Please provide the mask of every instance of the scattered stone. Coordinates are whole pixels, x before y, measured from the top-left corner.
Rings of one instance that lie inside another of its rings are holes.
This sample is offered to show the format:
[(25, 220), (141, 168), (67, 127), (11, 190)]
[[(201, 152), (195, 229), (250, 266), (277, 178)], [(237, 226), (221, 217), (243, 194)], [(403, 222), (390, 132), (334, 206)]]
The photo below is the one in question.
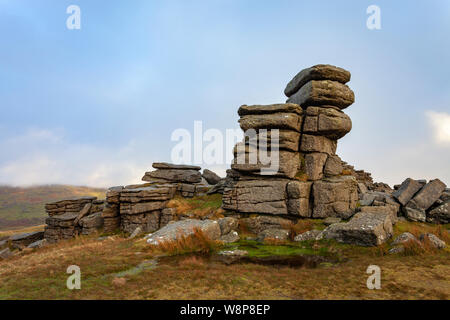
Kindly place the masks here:
[(41, 239), (43, 240), (39, 240), (34, 242), (27, 246), (27, 248), (31, 248), (32, 249), (44, 247), (47, 243), (47, 240), (45, 239)]
[(235, 218), (231, 217), (226, 217), (218, 220), (221, 232), (222, 235), (226, 235), (233, 231), (237, 231), (239, 225), (239, 221)]
[(270, 228), (272, 229), (267, 229), (259, 233), (257, 237), (258, 241), (270, 240), (274, 240), (285, 241), (289, 239), (289, 231), (288, 231), (284, 229), (278, 229)]
[(294, 239), (295, 242), (306, 241), (312, 240), (316, 240), (320, 239), (322, 235), (322, 231), (318, 230), (312, 230), (305, 232), (296, 236)]
[(430, 244), (434, 247), (438, 249), (442, 249), (446, 247), (446, 243), (433, 234), (429, 233), (425, 234), (421, 234), (419, 238), (421, 242), (428, 240)]
[(10, 258), (13, 254), (9, 248), (4, 248), (6, 249), (0, 250), (0, 259), (6, 259)]
[(133, 232), (128, 238), (129, 239), (133, 239), (142, 233), (143, 233), (143, 231), (141, 227), (137, 227)]
[(210, 185), (216, 185), (221, 179), (217, 174), (210, 170), (204, 168), (202, 176)]
[(403, 253), (405, 250), (406, 249), (402, 246), (396, 246), (398, 247), (394, 247), (390, 249), (389, 249), (388, 253), (391, 254), (396, 254)]
[(248, 255), (248, 252), (244, 250), (241, 250), (238, 249), (234, 250), (227, 250), (218, 252), (219, 255), (228, 256), (244, 256)]
[(232, 243), (236, 242), (240, 240), (240, 238), (239, 234), (235, 231), (232, 231), (227, 234), (223, 235), (219, 238), (219, 240), (225, 243)]
[(14, 235), (9, 238), (9, 241), (11, 241), (11, 246), (16, 249), (22, 249), (26, 247), (32, 243), (36, 241), (41, 240), (44, 238), (44, 232), (42, 231), (38, 231), (36, 232), (17, 234)]
[(393, 245), (397, 245), (405, 243), (411, 241), (418, 242), (417, 238), (412, 234), (408, 232), (404, 232), (395, 238), (392, 244)]

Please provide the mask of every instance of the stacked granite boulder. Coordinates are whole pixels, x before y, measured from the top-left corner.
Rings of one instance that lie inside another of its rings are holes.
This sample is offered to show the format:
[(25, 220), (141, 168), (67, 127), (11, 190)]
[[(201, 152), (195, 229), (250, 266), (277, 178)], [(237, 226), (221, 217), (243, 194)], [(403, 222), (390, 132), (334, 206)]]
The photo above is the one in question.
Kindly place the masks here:
[[(184, 165), (180, 165), (165, 163), (153, 163), (152, 167), (156, 169), (156, 170), (150, 172), (146, 172), (142, 180), (151, 183), (160, 183), (171, 184), (175, 186), (177, 191), (180, 192), (183, 197), (193, 197), (193, 196), (206, 194), (210, 187), (209, 183), (202, 177), (199, 166)], [(207, 172), (208, 177), (210, 176)]]
[(438, 179), (431, 180), (427, 184), (425, 180), (416, 180), (408, 178), (394, 191), (392, 195), (401, 205), (401, 211), (407, 219), (420, 222), (441, 223), (443, 224), (450, 223), (450, 191), (443, 182)]
[[(342, 175), (343, 168), (341, 159), (336, 155), (337, 141), (348, 133), (352, 126), (351, 120), (342, 110), (354, 102), (354, 95), (351, 89), (344, 84), (350, 80), (350, 73), (343, 69), (328, 65), (318, 65), (301, 71), (289, 84), (284, 92), (289, 98), (286, 104), (241, 106), (238, 112), (241, 129), (245, 131), (245, 139), (235, 147), (235, 157), (231, 167), (239, 176), (233, 186), (224, 189), (223, 204), (224, 209), (246, 214), (251, 213), (282, 215), (289, 217), (318, 218), (333, 217), (348, 218), (354, 214), (358, 198), (356, 178)], [(274, 159), (268, 164), (260, 159), (259, 150), (267, 145), (269, 159), (274, 147), (279, 150), (279, 157)], [(266, 171), (275, 164), (278, 169), (274, 174)], [(272, 129), (278, 129), (278, 143), (273, 143), (277, 133)]]
[(62, 239), (67, 239), (72, 238), (80, 234), (90, 234), (103, 226), (103, 220), (101, 216), (103, 210), (104, 202), (94, 197), (83, 197), (79, 198), (68, 199), (46, 204), (46, 211), (49, 216), (46, 220), (46, 227), (44, 233), (44, 238), (51, 243), (56, 242)]

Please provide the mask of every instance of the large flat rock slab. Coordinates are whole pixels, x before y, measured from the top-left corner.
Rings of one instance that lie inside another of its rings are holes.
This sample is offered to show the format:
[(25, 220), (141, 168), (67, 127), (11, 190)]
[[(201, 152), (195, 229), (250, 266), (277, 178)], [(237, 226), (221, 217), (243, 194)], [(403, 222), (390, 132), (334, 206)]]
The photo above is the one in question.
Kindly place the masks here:
[(212, 240), (218, 240), (221, 235), (221, 230), (218, 222), (213, 220), (201, 220), (187, 219), (185, 220), (178, 221), (169, 224), (155, 232), (147, 236), (146, 235), (147, 243), (154, 245), (157, 245), (162, 242), (171, 241), (194, 234), (195, 230), (197, 229), (203, 232), (206, 236)]
[(287, 103), (285, 104), (259, 105), (242, 105), (238, 110), (239, 116), (250, 115), (261, 114), (284, 113), (295, 113), (299, 115), (303, 115), (303, 111), (300, 106), (296, 104)]
[(323, 237), (327, 239), (334, 239), (338, 242), (363, 246), (376, 246), (385, 242), (393, 235), (393, 230), (391, 218), (388, 213), (370, 212), (363, 212), (356, 214), (348, 223), (339, 223), (333, 224), (326, 228), (323, 233)]

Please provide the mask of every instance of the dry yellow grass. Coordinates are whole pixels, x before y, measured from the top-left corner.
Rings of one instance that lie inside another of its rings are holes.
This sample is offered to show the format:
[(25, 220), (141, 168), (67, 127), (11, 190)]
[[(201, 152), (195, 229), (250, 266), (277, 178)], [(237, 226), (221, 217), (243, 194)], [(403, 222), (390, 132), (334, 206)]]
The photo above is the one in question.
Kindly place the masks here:
[[(450, 299), (450, 250), (433, 251), (411, 256), (393, 255), (385, 255), (383, 248), (363, 248), (346, 246), (329, 243), (319, 243), (317, 250), (322, 246), (327, 246), (346, 260), (336, 265), (329, 264), (313, 269), (247, 264), (226, 265), (200, 256), (184, 255), (161, 258), (156, 268), (143, 269), (139, 272), (118, 276), (121, 272), (132, 269), (146, 261), (153, 259), (161, 253), (145, 243), (145, 240), (127, 240), (118, 236), (113, 236), (99, 242), (94, 235), (63, 242), (36, 250), (27, 250), (9, 260), (0, 261), (0, 299)], [(369, 265), (379, 265), (382, 271), (381, 290), (369, 290), (366, 286), (367, 277), (366, 270)], [(66, 288), (67, 270), (68, 265), (78, 265), (81, 269), (81, 290), (70, 290)]]

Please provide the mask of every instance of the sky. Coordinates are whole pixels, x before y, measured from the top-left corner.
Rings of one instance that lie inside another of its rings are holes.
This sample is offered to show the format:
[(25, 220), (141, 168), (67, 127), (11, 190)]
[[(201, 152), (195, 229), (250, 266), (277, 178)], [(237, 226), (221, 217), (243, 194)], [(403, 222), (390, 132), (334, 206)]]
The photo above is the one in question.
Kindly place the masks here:
[[(355, 93), (355, 103), (344, 111), (352, 118), (353, 130), (338, 142), (338, 153), (344, 161), (372, 173), (375, 180), (393, 184), (401, 183), (405, 178), (428, 179), (439, 178), (450, 186), (450, 2), (442, 0), (418, 1), (306, 1), (206, 0), (202, 1), (96, 0), (0, 0), (0, 183), (21, 186), (56, 183), (104, 187), (137, 183), (154, 162), (171, 161), (171, 153), (177, 142), (171, 140), (172, 132), (183, 127), (193, 133), (194, 121), (202, 121), (203, 129), (238, 129), (237, 109), (240, 105), (283, 103), (286, 99), (283, 93), (286, 84), (302, 69), (321, 63), (343, 67), (353, 73), (349, 85)], [(367, 9), (371, 4), (380, 7), (381, 30), (367, 29)], [(66, 11), (71, 4), (81, 9), (80, 29), (68, 30), (66, 22), (70, 15)], [(224, 163), (201, 165), (223, 175), (230, 164)], [(230, 147), (223, 152), (231, 154)]]

